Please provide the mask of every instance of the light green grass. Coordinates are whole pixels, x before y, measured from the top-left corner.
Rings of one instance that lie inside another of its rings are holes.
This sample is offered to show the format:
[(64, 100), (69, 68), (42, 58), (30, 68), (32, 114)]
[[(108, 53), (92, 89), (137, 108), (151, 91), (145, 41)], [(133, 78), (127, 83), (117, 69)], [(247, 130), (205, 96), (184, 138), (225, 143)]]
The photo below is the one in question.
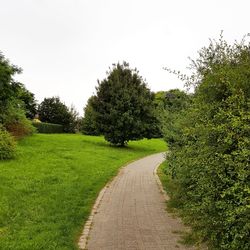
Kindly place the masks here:
[(144, 140), (136, 142), (131, 142), (127, 148), (120, 148), (112, 147), (100, 137), (94, 137), (79, 135), (71, 135), (59, 134), (55, 135), (37, 134), (19, 142), (17, 159), (13, 160), (0, 162), (0, 249), (22, 250), (53, 249), (77, 249), (77, 240), (90, 211), (96, 197), (101, 189), (117, 172), (119, 168), (128, 162), (150, 154), (166, 150), (165, 144), (161, 139)]

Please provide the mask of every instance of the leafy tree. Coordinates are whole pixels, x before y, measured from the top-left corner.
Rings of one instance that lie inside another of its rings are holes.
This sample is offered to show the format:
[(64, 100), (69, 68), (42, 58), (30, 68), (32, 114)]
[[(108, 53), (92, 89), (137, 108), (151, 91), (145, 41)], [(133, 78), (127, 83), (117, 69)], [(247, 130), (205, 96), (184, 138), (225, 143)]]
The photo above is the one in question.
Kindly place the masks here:
[(170, 193), (172, 198), (171, 203), (181, 209), (185, 219), (192, 225), (195, 233), (202, 240), (209, 239), (212, 249), (249, 249), (250, 228), (249, 197), (250, 191), (249, 182), (250, 176), (249, 165), (250, 143), (250, 44), (244, 41), (230, 45), (221, 37), (219, 41), (211, 41), (210, 45), (199, 52), (199, 58), (192, 63), (193, 75), (188, 80), (187, 84), (194, 86), (195, 92), (192, 105), (179, 118), (179, 133), (174, 135), (174, 139), (171, 144), (171, 153), (169, 157), (169, 166), (168, 171), (173, 180), (169, 184)]
[(76, 115), (73, 108), (70, 110), (65, 104), (61, 102), (59, 97), (54, 97), (50, 98), (45, 98), (39, 106), (38, 111), (39, 117), (41, 121), (49, 123), (60, 124), (64, 126), (64, 131), (67, 132), (75, 132), (74, 129), (75, 119)]
[(103, 134), (106, 140), (113, 144), (123, 146), (130, 140), (136, 140), (144, 138), (152, 138), (157, 128), (157, 122), (154, 115), (153, 95), (147, 87), (146, 84), (136, 69), (130, 69), (128, 64), (124, 62), (123, 64), (113, 65), (113, 68), (109, 70), (105, 79), (100, 82), (98, 82), (97, 93), (93, 106), (96, 116), (96, 122), (99, 132)]
[(93, 103), (95, 102), (96, 96), (91, 96), (88, 100), (86, 107), (84, 109), (84, 116), (82, 120), (81, 130), (84, 134), (89, 135), (100, 135), (99, 130), (98, 132), (98, 127), (96, 123), (96, 115), (95, 111), (93, 107)]
[(177, 124), (178, 117), (181, 117), (184, 110), (186, 110), (189, 106), (191, 102), (192, 96), (191, 94), (188, 94), (178, 89), (171, 89), (173, 90), (165, 91), (160, 91), (155, 93), (155, 98), (154, 102), (156, 107), (156, 116), (159, 122), (159, 128), (162, 134), (168, 142), (169, 144), (173, 140), (175, 135), (174, 134), (178, 133)]
[(28, 121), (25, 115), (25, 111), (24, 104), (20, 97), (19, 93), (20, 87), (21, 89), (21, 84), (17, 82), (13, 79), (13, 76), (18, 73), (21, 73), (21, 69), (16, 66), (10, 64), (10, 63), (0, 52), (0, 123), (10, 132), (17, 137), (21, 137), (25, 135), (29, 134), (33, 132), (33, 127), (30, 121)]
[(26, 117), (30, 119), (33, 119), (37, 113), (37, 102), (36, 102), (34, 94), (32, 93), (28, 90), (26, 88), (23, 84), (19, 83), (18, 83), (16, 87), (17, 97), (17, 98), (23, 102), (23, 106), (25, 110)]
[(0, 160), (10, 159), (14, 157), (15, 155), (15, 150), (16, 150), (15, 146), (16, 144), (13, 137), (0, 125)]
[(21, 73), (21, 69), (14, 65), (11, 65), (9, 61), (5, 58), (1, 52), (0, 53), (0, 123), (4, 124), (8, 113), (9, 108), (12, 104), (14, 98), (15, 100), (15, 89), (16, 83), (13, 78), (14, 74)]
[(171, 146), (181, 134), (180, 131), (182, 125), (180, 121), (185, 114), (186, 111), (191, 104), (192, 100), (192, 95), (178, 89), (171, 89), (173, 90), (166, 91), (164, 95), (163, 109), (162, 113), (163, 117), (162, 131), (163, 131), (164, 138), (168, 141), (168, 145)]
[(69, 107), (70, 121), (69, 128), (69, 132), (78, 132), (80, 131), (81, 121), (81, 117), (80, 119), (79, 114), (76, 109), (72, 104), (70, 108)]

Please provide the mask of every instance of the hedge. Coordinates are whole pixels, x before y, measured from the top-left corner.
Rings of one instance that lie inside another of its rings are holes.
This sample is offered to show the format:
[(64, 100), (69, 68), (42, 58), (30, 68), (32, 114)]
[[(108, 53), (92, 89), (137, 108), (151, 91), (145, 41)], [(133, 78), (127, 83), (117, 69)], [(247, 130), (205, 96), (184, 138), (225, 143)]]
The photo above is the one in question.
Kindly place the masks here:
[(42, 122), (36, 123), (38, 122), (33, 122), (33, 124), (37, 129), (38, 133), (49, 133), (47, 134), (54, 133), (63, 133), (63, 126), (59, 124), (46, 123)]
[(250, 250), (250, 207), (249, 203), (250, 197), (250, 89), (250, 45), (239, 44), (229, 45), (221, 38), (218, 43), (211, 42), (208, 48), (201, 51), (194, 67), (197, 71), (197, 75), (193, 75), (191, 79), (195, 79), (193, 85), (188, 86), (196, 86), (192, 105), (183, 113), (179, 113), (174, 122), (174, 133), (170, 133), (169, 147), (171, 152), (168, 157), (168, 167), (165, 171), (170, 175), (170, 180), (167, 185), (171, 199), (168, 204), (177, 209), (183, 217), (193, 228), (193, 236), (197, 236), (200, 241), (207, 241), (209, 249), (218, 250)]

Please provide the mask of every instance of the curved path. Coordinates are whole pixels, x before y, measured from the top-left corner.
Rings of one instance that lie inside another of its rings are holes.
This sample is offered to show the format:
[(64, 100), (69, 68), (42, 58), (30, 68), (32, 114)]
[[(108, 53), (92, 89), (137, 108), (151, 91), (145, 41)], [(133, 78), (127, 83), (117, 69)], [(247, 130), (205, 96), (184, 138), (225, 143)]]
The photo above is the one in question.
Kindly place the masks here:
[(159, 164), (164, 161), (164, 154), (161, 153), (152, 155), (132, 163), (123, 168), (106, 189), (101, 201), (94, 216), (86, 249), (91, 250), (134, 250), (138, 249), (145, 250), (153, 250), (163, 249), (174, 250), (186, 249), (186, 247), (178, 243), (179, 235), (175, 233), (184, 229), (184, 227), (178, 219), (174, 218), (166, 212), (166, 208), (165, 199), (157, 183), (154, 171)]

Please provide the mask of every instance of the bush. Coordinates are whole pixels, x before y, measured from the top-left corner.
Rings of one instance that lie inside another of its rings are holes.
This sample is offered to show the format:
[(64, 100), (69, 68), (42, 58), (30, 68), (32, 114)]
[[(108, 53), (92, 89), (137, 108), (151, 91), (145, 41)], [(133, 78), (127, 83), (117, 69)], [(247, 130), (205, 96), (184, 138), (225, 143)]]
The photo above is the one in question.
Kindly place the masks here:
[(15, 142), (13, 137), (4, 129), (0, 126), (0, 160), (9, 159), (13, 158), (15, 154)]
[(2, 116), (2, 123), (6, 130), (17, 139), (21, 138), (25, 136), (30, 135), (35, 131), (34, 127), (32, 126), (32, 122), (28, 119), (27, 119), (25, 115), (25, 111), (21, 107), (21, 103), (17, 100), (12, 99), (14, 100), (10, 101), (9, 101), (5, 108), (5, 111)]
[(42, 122), (36, 123), (38, 122), (33, 122), (33, 125), (38, 129), (36, 130), (40, 133), (49, 133), (47, 134), (54, 133), (62, 133), (64, 132), (63, 127), (63, 125), (58, 124), (46, 123)]
[(10, 124), (6, 124), (6, 128), (11, 135), (18, 139), (25, 137), (25, 136), (33, 134), (35, 131), (35, 129), (30, 120), (24, 119), (25, 120), (14, 121), (11, 123)]
[(250, 176), (249, 165), (250, 143), (250, 44), (239, 44), (229, 45), (221, 38), (219, 42), (211, 43), (209, 47), (200, 51), (200, 56), (193, 68), (196, 69), (196, 75), (190, 79), (198, 80), (194, 82), (195, 92), (193, 102), (190, 108), (175, 119), (174, 126), (177, 132), (173, 134), (170, 144), (169, 166), (168, 170), (172, 179), (169, 187), (173, 205), (177, 207), (187, 222), (191, 223), (195, 234), (199, 236), (200, 240), (208, 240), (212, 249), (236, 250), (240, 249), (245, 250), (250, 249), (250, 227), (249, 196), (250, 192), (249, 181)]

